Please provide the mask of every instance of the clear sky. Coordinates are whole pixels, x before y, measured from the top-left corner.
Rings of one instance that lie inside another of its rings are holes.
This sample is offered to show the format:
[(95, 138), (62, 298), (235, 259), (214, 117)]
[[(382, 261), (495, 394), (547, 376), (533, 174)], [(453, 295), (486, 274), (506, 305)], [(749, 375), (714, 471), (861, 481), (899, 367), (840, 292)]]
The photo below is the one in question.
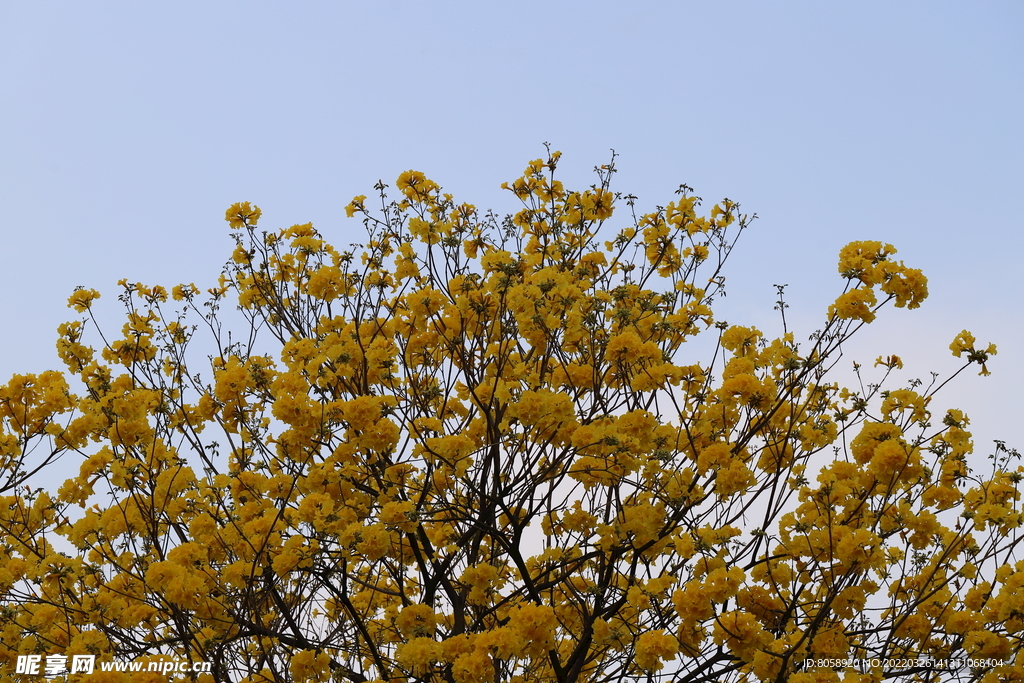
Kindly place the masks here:
[(0, 3), (0, 228), (5, 263), (0, 271), (0, 378), (58, 366), (53, 346), (57, 324), (76, 316), (64, 303), (76, 284), (103, 291), (98, 307), (119, 328), (116, 280), (212, 286), (231, 248), (223, 211), (234, 201), (249, 200), (262, 207), (267, 229), (312, 221), (336, 245), (360, 240), (360, 223), (343, 215), (347, 201), (410, 168), (423, 171), (463, 201), (507, 212), (517, 205), (498, 185), (516, 177), (547, 141), (564, 154), (560, 172), (567, 185), (590, 184), (592, 168), (618, 152), (616, 189), (638, 196), (641, 208), (667, 203), (684, 181), (707, 203), (728, 196), (759, 217), (734, 254), (724, 316), (776, 334), (773, 283), (788, 283), (789, 315), (802, 337), (816, 329), (842, 285), (835, 266), (839, 247), (853, 239), (880, 239), (896, 245), (902, 259), (929, 275), (931, 296), (919, 311), (888, 310), (848, 355), (868, 364), (882, 352), (908, 359), (903, 379), (956, 368), (946, 346), (963, 327), (1000, 346), (991, 377), (962, 376), (940, 400), (969, 411), (980, 452), (994, 437), (1024, 447), (1014, 428), (1023, 403), (1017, 383), (1024, 375), (1021, 272), (1024, 169), (1024, 8), (1021, 2), (534, 2), (260, 2), (6, 2)]

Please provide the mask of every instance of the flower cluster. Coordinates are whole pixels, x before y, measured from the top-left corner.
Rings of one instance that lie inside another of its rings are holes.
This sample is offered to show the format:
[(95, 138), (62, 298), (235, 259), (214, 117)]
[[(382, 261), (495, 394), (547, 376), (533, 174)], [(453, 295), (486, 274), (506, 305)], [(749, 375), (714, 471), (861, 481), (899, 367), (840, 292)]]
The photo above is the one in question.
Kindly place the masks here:
[[(379, 184), (380, 203), (358, 195), (344, 210), (367, 228), (365, 244), (339, 250), (309, 223), (257, 234), (260, 209), (244, 201), (227, 209), (234, 249), (215, 287), (160, 287), (122, 281), (125, 326), (90, 345), (86, 331), (100, 294), (80, 288), (68, 301), (81, 318), (61, 325), (56, 349), (66, 371), (14, 376), (0, 391), (0, 667), (22, 654), (54, 650), (121, 656), (164, 655), (214, 662), (217, 670), (198, 681), (427, 681), (453, 683), (636, 680), (863, 681), (914, 676), (888, 665), (838, 672), (820, 662), (970, 658), (992, 661), (983, 680), (1018, 680), (1023, 676), (1024, 566), (1012, 556), (1022, 526), (1018, 485), (1024, 475), (1005, 446), (985, 476), (971, 471), (969, 419), (958, 410), (940, 410), (934, 388), (888, 386), (903, 364), (896, 355), (878, 359), (884, 379), (847, 390), (829, 374), (850, 336), (887, 304), (915, 309), (928, 293), (923, 274), (892, 260), (892, 245), (857, 241), (841, 250), (839, 270), (848, 285), (811, 341), (716, 320), (712, 304), (723, 292), (725, 258), (749, 220), (732, 200), (721, 200), (704, 217), (690, 188), (648, 214), (610, 189), (614, 164), (601, 166), (590, 189), (569, 190), (555, 174), (561, 156), (554, 151), (504, 186), (517, 209), (504, 220), (457, 201), (419, 171), (401, 173), (394, 201)], [(955, 355), (982, 368), (995, 352), (965, 331), (950, 346)], [(58, 458), (68, 478), (55, 492), (31, 487), (36, 470), (52, 471)], [(221, 312), (227, 298), (237, 296), (237, 313)]]

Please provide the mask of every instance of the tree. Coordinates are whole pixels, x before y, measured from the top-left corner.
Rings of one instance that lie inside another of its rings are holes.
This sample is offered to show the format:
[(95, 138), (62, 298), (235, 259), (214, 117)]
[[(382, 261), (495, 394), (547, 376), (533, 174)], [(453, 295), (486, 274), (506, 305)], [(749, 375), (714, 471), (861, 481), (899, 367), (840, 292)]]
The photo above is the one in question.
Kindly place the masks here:
[[(524, 208), (505, 219), (456, 201), (418, 171), (401, 174), (393, 202), (380, 182), (378, 209), (359, 196), (345, 209), (365, 224), (367, 243), (339, 252), (309, 224), (259, 233), (260, 210), (244, 201), (226, 212), (236, 245), (217, 287), (122, 285), (126, 319), (120, 339), (102, 337), (99, 352), (84, 342), (98, 292), (78, 289), (68, 302), (86, 317), (59, 327), (58, 352), (68, 371), (14, 377), (0, 392), (6, 497), (0, 500), (3, 667), (28, 653), (91, 653), (120, 661), (170, 656), (211, 663), (202, 681), (558, 681), (718, 681), (1021, 680), (1024, 676), (1024, 562), (1017, 562), (1020, 472), (1003, 446), (990, 473), (971, 472), (969, 420), (958, 409), (932, 414), (932, 399), (946, 382), (887, 389), (900, 358), (879, 358), (881, 381), (853, 391), (830, 381), (845, 342), (887, 304), (915, 309), (928, 293), (924, 275), (894, 259), (892, 245), (858, 241), (842, 249), (838, 268), (845, 284), (819, 331), (801, 344), (786, 326), (780, 291), (781, 337), (714, 320), (711, 306), (722, 293), (726, 260), (750, 219), (727, 199), (702, 218), (699, 199), (684, 185), (675, 200), (645, 215), (610, 189), (613, 163), (596, 169), (597, 183), (582, 191), (567, 191), (555, 176), (558, 152), (536, 160), (509, 186)], [(79, 470), (54, 493), (25, 485), (39, 455)], [(965, 331), (950, 346), (966, 367), (994, 355)], [(687, 359), (688, 340), (702, 334), (718, 339), (710, 359)], [(616, 203), (629, 214), (619, 232), (607, 233)], [(238, 312), (220, 307), (236, 295)]]

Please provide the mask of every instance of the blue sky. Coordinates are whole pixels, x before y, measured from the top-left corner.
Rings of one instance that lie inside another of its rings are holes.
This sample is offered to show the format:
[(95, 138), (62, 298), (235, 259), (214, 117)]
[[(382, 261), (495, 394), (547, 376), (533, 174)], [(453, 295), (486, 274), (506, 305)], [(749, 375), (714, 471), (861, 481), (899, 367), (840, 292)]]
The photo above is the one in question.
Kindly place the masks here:
[(968, 410), (981, 452), (994, 437), (1016, 442), (1011, 426), (1021, 407), (1016, 381), (1024, 375), (1021, 266), (1024, 165), (1024, 4), (1016, 2), (434, 2), (41, 2), (0, 4), (0, 221), (6, 266), (0, 271), (0, 378), (56, 367), (55, 326), (75, 316), (64, 304), (76, 284), (104, 291), (99, 311), (119, 328), (116, 280), (211, 286), (231, 248), (222, 213), (235, 200), (260, 204), (268, 229), (311, 221), (338, 245), (359, 240), (360, 224), (343, 216), (346, 202), (409, 168), (420, 169), (462, 200), (505, 212), (517, 205), (498, 185), (516, 177), (547, 141), (564, 154), (560, 172), (568, 185), (590, 184), (592, 168), (618, 152), (616, 189), (638, 196), (641, 208), (667, 203), (681, 182), (711, 203), (728, 196), (759, 217), (734, 253), (723, 317), (776, 333), (773, 283), (788, 283), (789, 317), (803, 336), (815, 330), (842, 284), (834, 268), (839, 247), (852, 239), (879, 239), (895, 244), (904, 260), (929, 275), (931, 296), (919, 311), (888, 310), (847, 354), (868, 363), (881, 353), (896, 353), (908, 360), (902, 379), (956, 368), (946, 346), (963, 327), (1000, 346), (991, 378), (959, 378), (938, 401)]

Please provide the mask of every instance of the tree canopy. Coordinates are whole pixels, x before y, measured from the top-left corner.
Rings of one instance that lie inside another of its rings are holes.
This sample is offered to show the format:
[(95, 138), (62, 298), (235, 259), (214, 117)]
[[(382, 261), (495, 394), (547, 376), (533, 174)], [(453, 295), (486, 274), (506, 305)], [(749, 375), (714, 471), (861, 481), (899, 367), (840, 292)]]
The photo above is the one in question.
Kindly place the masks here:
[[(0, 664), (12, 679), (19, 654), (92, 653), (101, 658), (144, 661), (167, 656), (211, 663), (197, 681), (488, 682), (1010, 680), (1024, 680), (1024, 562), (1018, 561), (1020, 469), (1002, 447), (988, 472), (973, 471), (968, 417), (957, 409), (935, 410), (932, 399), (948, 380), (896, 385), (897, 356), (876, 360), (877, 381), (845, 389), (834, 378), (843, 344), (887, 306), (917, 308), (928, 294), (925, 275), (893, 258), (896, 248), (875, 240), (850, 243), (840, 251), (835, 302), (810, 338), (788, 329), (780, 287), (778, 335), (717, 320), (712, 307), (724, 290), (727, 259), (751, 219), (726, 199), (705, 214), (689, 186), (647, 214), (610, 188), (615, 165), (599, 166), (593, 186), (569, 191), (555, 175), (560, 153), (552, 152), (503, 187), (522, 201), (521, 211), (505, 217), (457, 201), (419, 171), (400, 174), (394, 200), (380, 182), (374, 200), (359, 195), (345, 209), (365, 225), (366, 243), (338, 250), (310, 224), (262, 232), (260, 209), (244, 201), (226, 211), (235, 247), (216, 287), (161, 287), (121, 281), (125, 321), (119, 337), (90, 331), (99, 292), (80, 288), (68, 302), (83, 318), (60, 325), (57, 349), (66, 370), (15, 376), (0, 391)], [(996, 351), (964, 330), (949, 348), (968, 365), (985, 366)], [(165, 675), (106, 672), (82, 680), (165, 680)], [(66, 482), (50, 491), (36, 482), (59, 471)], [(710, 337), (705, 357), (690, 340)]]

